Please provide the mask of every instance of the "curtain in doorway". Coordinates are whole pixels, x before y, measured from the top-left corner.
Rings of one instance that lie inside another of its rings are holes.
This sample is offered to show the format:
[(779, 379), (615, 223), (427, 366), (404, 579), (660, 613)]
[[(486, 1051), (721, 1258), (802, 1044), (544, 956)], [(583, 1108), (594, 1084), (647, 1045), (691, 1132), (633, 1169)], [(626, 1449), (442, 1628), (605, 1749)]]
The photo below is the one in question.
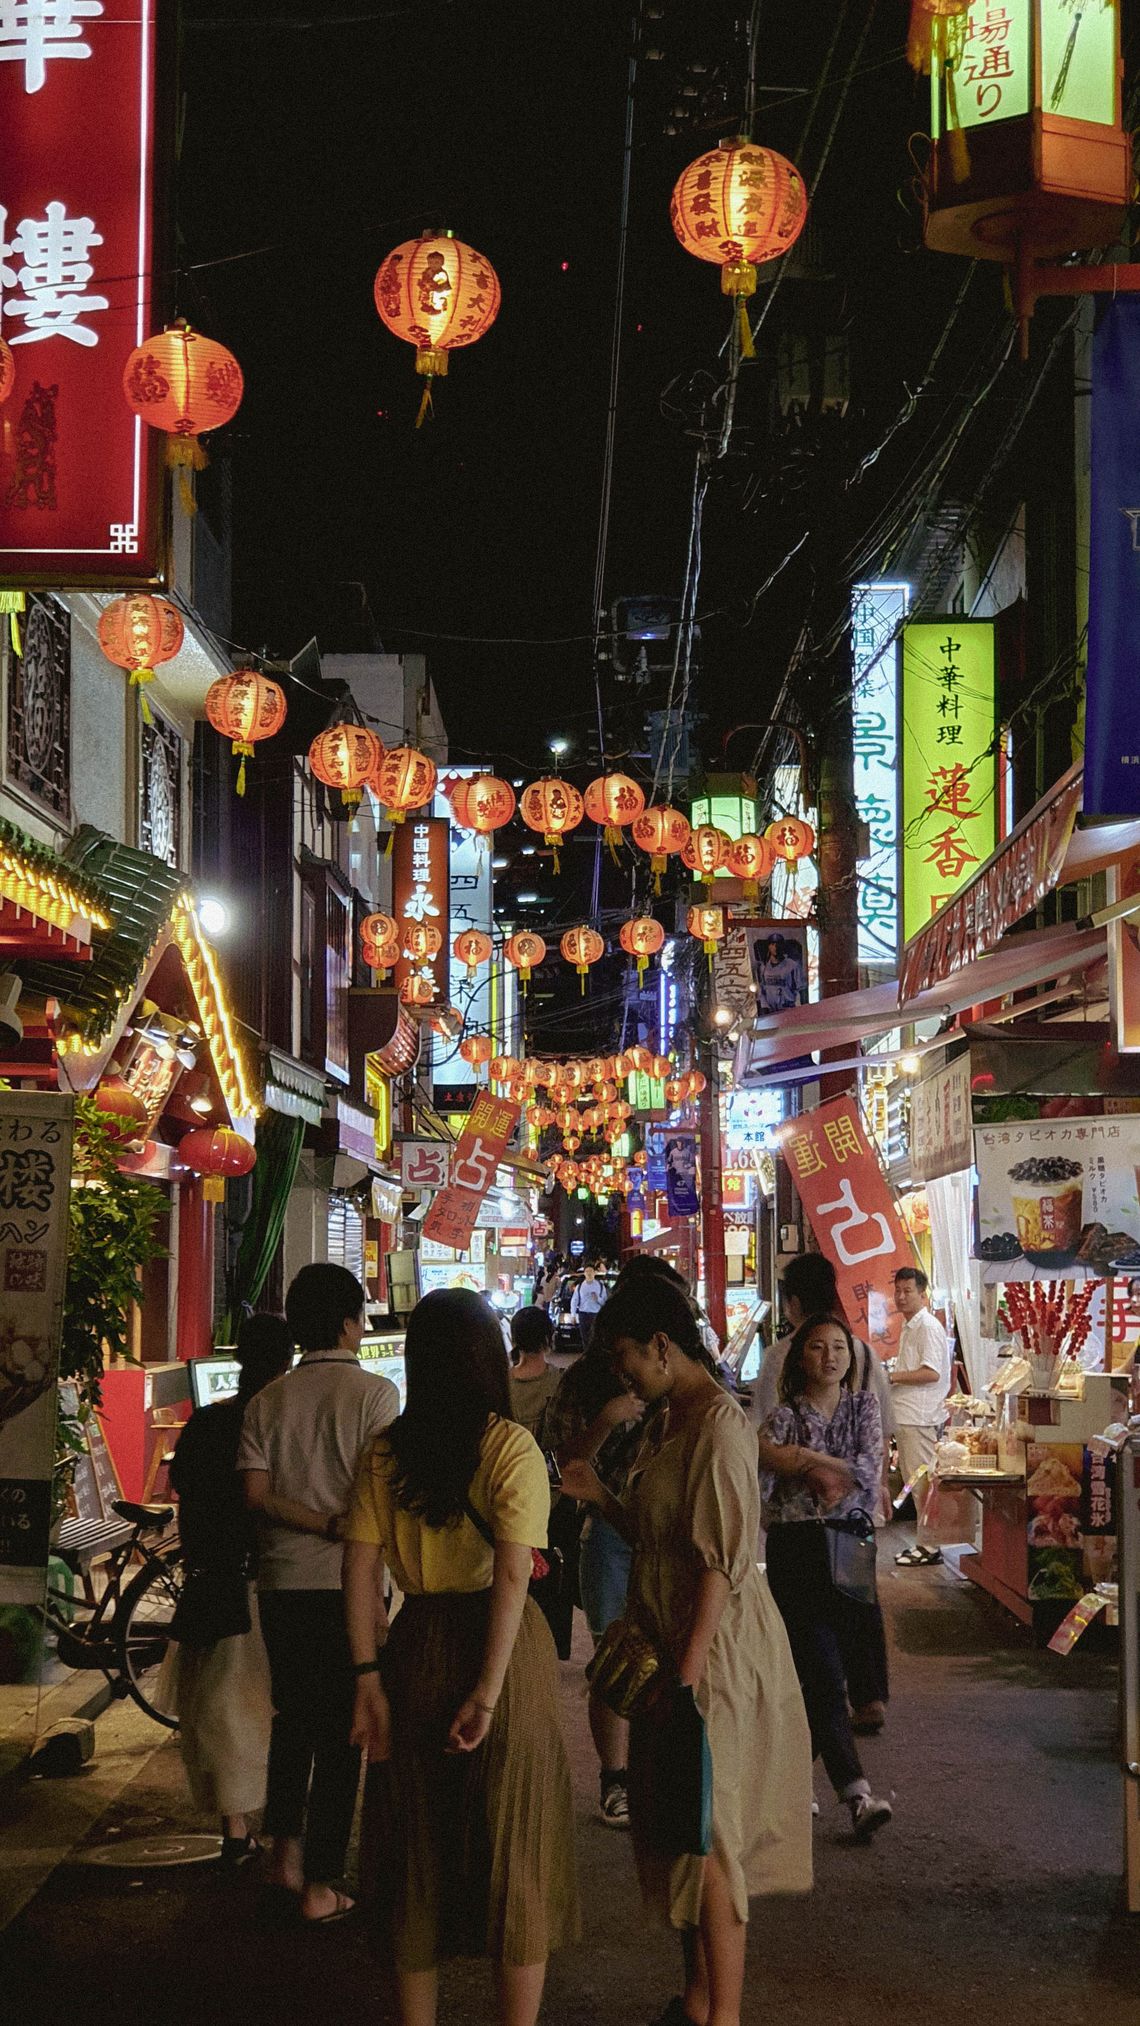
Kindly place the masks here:
[(229, 1278), (228, 1311), (218, 1328), (217, 1342), (233, 1344), (244, 1307), (254, 1308), (264, 1286), (281, 1239), (287, 1207), (298, 1168), (304, 1133), (304, 1120), (268, 1110), (257, 1126), (257, 1163), (253, 1171), (251, 1202)]
[(960, 1347), (973, 1394), (979, 1394), (996, 1367), (996, 1347), (982, 1336), (980, 1310), (980, 1265), (972, 1256), (973, 1208), (971, 1171), (965, 1170), (926, 1182), (933, 1245), (935, 1285), (950, 1294)]

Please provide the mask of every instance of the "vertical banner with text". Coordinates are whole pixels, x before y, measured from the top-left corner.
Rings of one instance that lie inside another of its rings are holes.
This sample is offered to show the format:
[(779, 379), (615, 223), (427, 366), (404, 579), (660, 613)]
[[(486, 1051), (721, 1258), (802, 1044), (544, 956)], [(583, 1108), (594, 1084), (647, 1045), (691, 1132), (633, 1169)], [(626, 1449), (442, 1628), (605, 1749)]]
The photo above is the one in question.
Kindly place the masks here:
[(994, 622), (951, 616), (944, 619), (909, 621), (903, 629), (902, 722), (902, 839), (903, 936), (909, 942), (995, 851), (998, 831), (996, 740), (996, 651)]
[(49, 1550), (61, 1324), (68, 1245), (73, 1123), (73, 1099), (54, 1093), (0, 1092), (0, 1604), (34, 1604), (41, 1600)]
[(1140, 814), (1140, 635), (1136, 623), (1140, 583), (1140, 302), (1133, 297), (1112, 302), (1102, 313), (1093, 344), (1090, 568), (1083, 811), (1090, 816), (1115, 817)]
[(852, 1330), (885, 1356), (890, 1354), (899, 1334), (893, 1301), (894, 1274), (901, 1267), (915, 1264), (915, 1255), (879, 1163), (863, 1129), (856, 1100), (845, 1095), (801, 1116), (781, 1134), (781, 1147), (820, 1249), (836, 1268), (840, 1300)]
[(401, 938), (401, 956), (393, 974), (398, 991), (412, 980), (431, 987), (431, 1003), (448, 1004), (451, 960), (449, 861), (450, 825), (446, 820), (414, 814), (395, 828), (392, 864), (393, 911)]
[(450, 1183), (435, 1196), (422, 1225), (422, 1236), (461, 1252), (467, 1249), (483, 1200), (495, 1179), (497, 1169), (521, 1114), (520, 1105), (482, 1090), (476, 1099), (452, 1159)]

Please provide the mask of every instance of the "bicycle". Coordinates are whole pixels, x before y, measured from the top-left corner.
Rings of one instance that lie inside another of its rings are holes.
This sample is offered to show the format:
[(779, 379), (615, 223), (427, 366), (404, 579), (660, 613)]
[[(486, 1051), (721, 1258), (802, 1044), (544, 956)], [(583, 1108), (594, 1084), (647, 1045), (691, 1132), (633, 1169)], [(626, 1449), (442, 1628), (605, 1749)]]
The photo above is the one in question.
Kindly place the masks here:
[[(131, 1697), (146, 1714), (165, 1728), (177, 1729), (177, 1718), (154, 1703), (158, 1674), (170, 1643), (170, 1624), (182, 1590), (184, 1574), (179, 1545), (148, 1541), (146, 1535), (165, 1535), (174, 1518), (173, 1505), (142, 1505), (119, 1499), (111, 1507), (122, 1523), (64, 1520), (54, 1553), (78, 1576), (94, 1551), (107, 1554), (105, 1587), (79, 1623), (70, 1614), (80, 1607), (73, 1596), (49, 1582), (44, 1609), (45, 1624), (55, 1638), (57, 1658), (69, 1668), (102, 1671), (117, 1698)], [(134, 1558), (140, 1557), (143, 1565), (126, 1581)]]

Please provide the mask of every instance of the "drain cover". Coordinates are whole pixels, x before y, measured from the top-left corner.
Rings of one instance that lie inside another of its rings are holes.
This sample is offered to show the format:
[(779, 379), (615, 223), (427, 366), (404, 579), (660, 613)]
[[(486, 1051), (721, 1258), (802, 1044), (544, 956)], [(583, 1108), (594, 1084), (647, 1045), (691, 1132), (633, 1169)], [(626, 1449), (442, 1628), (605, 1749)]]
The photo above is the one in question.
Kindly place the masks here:
[(135, 1870), (169, 1868), (217, 1861), (220, 1855), (222, 1841), (215, 1835), (195, 1834), (176, 1835), (166, 1834), (112, 1842), (92, 1847), (77, 1853), (72, 1861), (76, 1864)]

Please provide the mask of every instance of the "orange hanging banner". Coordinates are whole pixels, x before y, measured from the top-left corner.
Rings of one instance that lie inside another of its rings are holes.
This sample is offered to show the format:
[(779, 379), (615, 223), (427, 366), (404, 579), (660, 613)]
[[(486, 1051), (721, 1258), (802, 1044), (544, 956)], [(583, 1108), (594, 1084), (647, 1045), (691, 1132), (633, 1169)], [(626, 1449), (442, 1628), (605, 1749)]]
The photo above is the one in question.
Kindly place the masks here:
[(893, 1303), (894, 1276), (899, 1268), (915, 1264), (915, 1255), (877, 1157), (866, 1138), (855, 1099), (845, 1095), (801, 1116), (781, 1136), (781, 1149), (820, 1248), (836, 1269), (840, 1300), (851, 1329), (884, 1356), (893, 1354), (901, 1325)]
[(483, 1092), (476, 1099), (453, 1156), (450, 1183), (436, 1194), (421, 1227), (424, 1237), (463, 1252), (467, 1248), (483, 1199), (494, 1182), (496, 1171), (522, 1113), (518, 1103)]

